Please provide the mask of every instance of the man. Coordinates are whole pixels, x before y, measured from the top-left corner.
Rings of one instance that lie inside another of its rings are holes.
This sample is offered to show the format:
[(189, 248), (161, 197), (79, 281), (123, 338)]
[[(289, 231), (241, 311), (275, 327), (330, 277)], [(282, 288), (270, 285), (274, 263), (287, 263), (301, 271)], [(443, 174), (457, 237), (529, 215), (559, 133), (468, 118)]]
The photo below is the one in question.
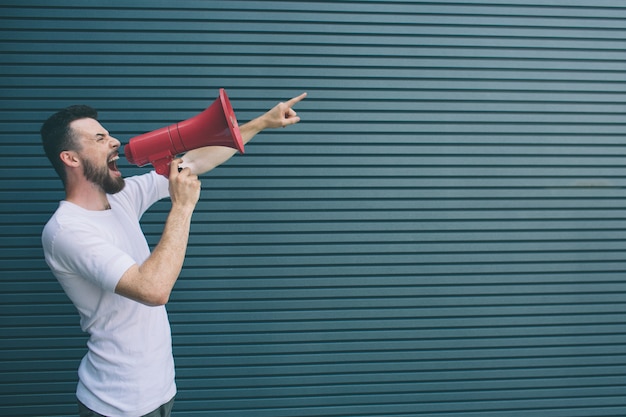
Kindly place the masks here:
[[(198, 176), (220, 165), (234, 155), (235, 150), (223, 147), (207, 147), (193, 150), (172, 161), (168, 179), (153, 172), (124, 179), (116, 165), (120, 144), (98, 121), (96, 111), (87, 106), (72, 106), (53, 114), (43, 125), (41, 131), (44, 150), (64, 185), (65, 197), (43, 230), (42, 240), (46, 261), (63, 288), (78, 310), (82, 329), (89, 334), (88, 351), (80, 364), (77, 394), (80, 417), (110, 417), (169, 416), (176, 391), (169, 322), (165, 306), (183, 265), (189, 235), (191, 218), (200, 194), (201, 185)], [(296, 123), (300, 120), (292, 107), (305, 97), (305, 93), (277, 106), (239, 128), (245, 144), (264, 129), (282, 127)], [(167, 196), (171, 197), (171, 206), (160, 241), (151, 253), (139, 223), (140, 216), (155, 202)]]

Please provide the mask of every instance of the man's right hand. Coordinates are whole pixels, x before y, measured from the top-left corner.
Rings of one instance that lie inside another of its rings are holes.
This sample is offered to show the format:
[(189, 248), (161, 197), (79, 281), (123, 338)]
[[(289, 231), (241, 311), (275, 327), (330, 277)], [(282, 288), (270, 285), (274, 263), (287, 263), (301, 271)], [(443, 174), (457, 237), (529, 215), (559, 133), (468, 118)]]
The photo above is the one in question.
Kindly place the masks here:
[(189, 168), (184, 168), (179, 171), (179, 166), (184, 161), (180, 158), (176, 158), (170, 163), (169, 186), (170, 195), (173, 207), (176, 206), (191, 208), (193, 210), (200, 197), (201, 183), (197, 175), (193, 174)]

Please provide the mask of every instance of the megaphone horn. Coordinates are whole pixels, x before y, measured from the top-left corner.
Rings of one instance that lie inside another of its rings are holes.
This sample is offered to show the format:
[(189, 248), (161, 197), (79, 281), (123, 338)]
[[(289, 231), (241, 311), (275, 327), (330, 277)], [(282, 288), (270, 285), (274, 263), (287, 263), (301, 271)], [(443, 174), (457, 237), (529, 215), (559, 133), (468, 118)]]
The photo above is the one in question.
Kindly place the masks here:
[(189, 119), (131, 138), (129, 142), (124, 148), (125, 156), (130, 163), (141, 166), (151, 163), (155, 168), (156, 172), (167, 177), (169, 173), (169, 163), (178, 155), (191, 150), (207, 146), (224, 146), (237, 149), (240, 153), (244, 153), (244, 145), (235, 115), (225, 90), (221, 88), (219, 92), (219, 96), (214, 103), (201, 113)]

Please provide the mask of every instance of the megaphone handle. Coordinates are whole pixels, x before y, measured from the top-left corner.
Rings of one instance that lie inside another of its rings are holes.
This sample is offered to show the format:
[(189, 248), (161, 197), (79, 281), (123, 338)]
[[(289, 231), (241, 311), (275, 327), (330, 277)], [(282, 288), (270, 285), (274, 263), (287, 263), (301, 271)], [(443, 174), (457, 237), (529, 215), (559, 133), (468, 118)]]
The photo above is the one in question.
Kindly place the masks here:
[(156, 172), (161, 175), (165, 176), (167, 178), (169, 177), (170, 163), (174, 158), (175, 157), (170, 155), (170, 156), (156, 160), (150, 162), (154, 167)]

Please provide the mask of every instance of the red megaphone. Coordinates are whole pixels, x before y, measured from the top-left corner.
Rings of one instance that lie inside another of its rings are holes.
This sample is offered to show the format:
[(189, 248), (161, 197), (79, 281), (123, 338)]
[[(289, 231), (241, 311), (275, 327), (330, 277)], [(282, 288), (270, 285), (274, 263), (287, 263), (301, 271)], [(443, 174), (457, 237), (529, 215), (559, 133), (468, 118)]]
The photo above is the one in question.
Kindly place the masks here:
[(130, 163), (141, 166), (151, 163), (155, 168), (156, 172), (167, 177), (169, 176), (169, 163), (178, 155), (187, 151), (207, 146), (224, 146), (236, 149), (244, 154), (244, 146), (235, 115), (225, 90), (221, 88), (218, 97), (213, 104), (201, 113), (189, 119), (131, 138), (129, 142), (124, 148), (125, 156)]

